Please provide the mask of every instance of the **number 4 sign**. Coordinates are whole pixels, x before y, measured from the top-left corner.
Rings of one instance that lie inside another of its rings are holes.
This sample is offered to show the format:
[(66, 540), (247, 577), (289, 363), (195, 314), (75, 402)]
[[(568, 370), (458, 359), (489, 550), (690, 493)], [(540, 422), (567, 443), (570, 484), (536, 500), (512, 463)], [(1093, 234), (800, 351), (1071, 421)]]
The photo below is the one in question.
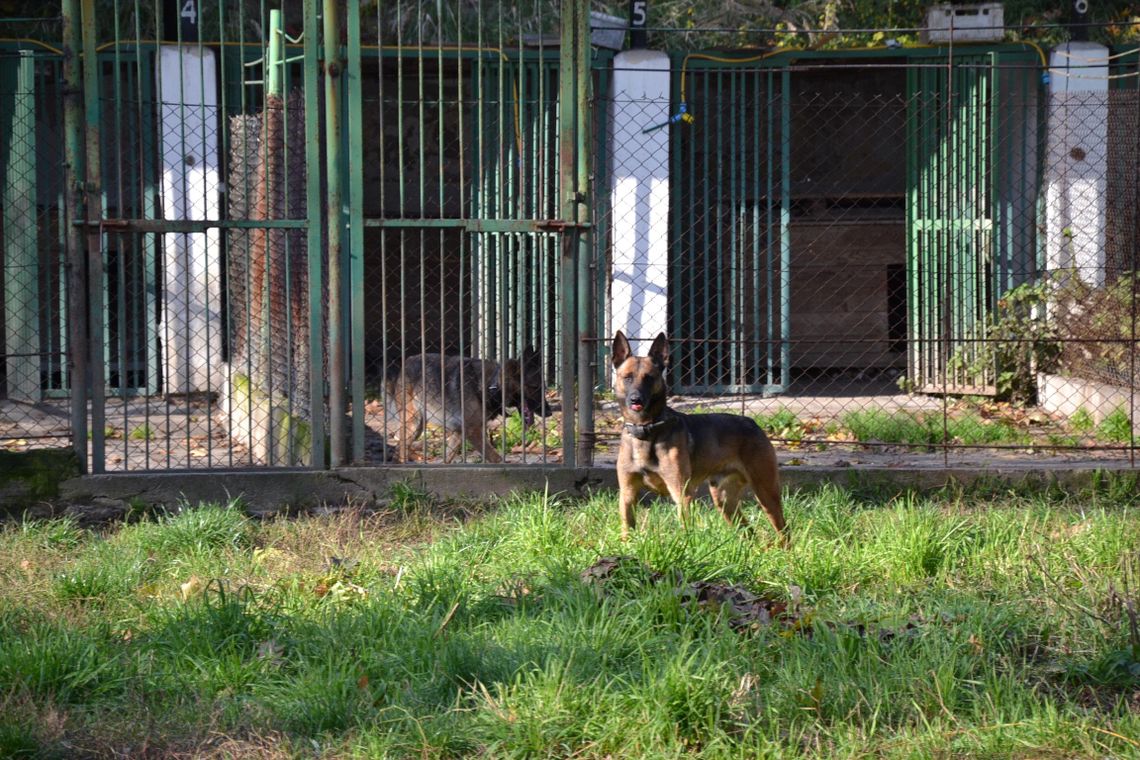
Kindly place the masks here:
[(164, 38), (169, 42), (195, 43), (199, 41), (199, 29), (200, 23), (199, 0), (166, 0), (164, 7)]

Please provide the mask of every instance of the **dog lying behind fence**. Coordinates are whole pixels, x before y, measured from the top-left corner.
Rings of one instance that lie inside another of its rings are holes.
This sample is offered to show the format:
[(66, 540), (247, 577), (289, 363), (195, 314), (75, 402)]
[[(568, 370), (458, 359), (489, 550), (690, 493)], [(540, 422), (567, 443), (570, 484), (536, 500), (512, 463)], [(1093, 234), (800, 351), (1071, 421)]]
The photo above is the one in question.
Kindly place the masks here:
[(788, 537), (781, 502), (778, 467), (774, 448), (755, 420), (734, 414), (683, 414), (668, 407), (665, 371), (668, 364), (668, 344), (664, 333), (657, 335), (646, 357), (635, 357), (626, 336), (618, 330), (611, 345), (615, 391), (623, 421), (617, 464), (623, 539), (635, 526), (634, 507), (643, 487), (673, 498), (683, 525), (688, 521), (690, 503), (697, 487), (707, 480), (713, 502), (728, 523), (746, 525), (746, 518), (739, 511), (740, 498), (745, 487), (751, 488), (784, 544)]
[(553, 412), (546, 401), (541, 355), (528, 345), (520, 359), (509, 359), (502, 364), (492, 361), (433, 353), (408, 356), (402, 369), (398, 368), (385, 379), (385, 388), (389, 412), (396, 416), (400, 424), (399, 459), (407, 462), (409, 444), (420, 437), (428, 424), (440, 425), (446, 432), (446, 461), (451, 462), (460, 451), (464, 437), (487, 462), (501, 462), (502, 458), (486, 437), (486, 424), (509, 408), (517, 408), (527, 425), (533, 424), (535, 412), (546, 418)]

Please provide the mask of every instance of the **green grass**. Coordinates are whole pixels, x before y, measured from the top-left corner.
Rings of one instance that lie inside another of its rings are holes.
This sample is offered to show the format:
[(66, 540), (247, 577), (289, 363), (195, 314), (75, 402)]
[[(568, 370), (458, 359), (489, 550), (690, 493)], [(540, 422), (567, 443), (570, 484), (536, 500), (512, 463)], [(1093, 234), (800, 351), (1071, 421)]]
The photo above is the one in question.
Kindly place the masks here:
[(790, 441), (801, 441), (805, 432), (803, 424), (793, 412), (784, 406), (772, 413), (752, 416), (758, 424), (769, 436)]
[(1124, 408), (1119, 407), (1105, 417), (1097, 427), (1096, 432), (1098, 438), (1103, 441), (1112, 443), (1127, 444), (1132, 440), (1132, 423), (1128, 413)]
[(1082, 406), (1073, 414), (1069, 420), (1069, 426), (1075, 433), (1086, 434), (1092, 432), (1096, 426), (1095, 421), (1091, 413)]
[(888, 412), (883, 410), (868, 410), (845, 414), (842, 418), (842, 424), (858, 441), (891, 443), (920, 446), (951, 442), (967, 445), (1002, 444), (1030, 444), (1030, 437), (1027, 433), (1002, 420), (988, 420), (975, 413), (970, 412), (949, 417), (944, 424), (942, 415), (935, 413)]
[(505, 445), (508, 452), (516, 447), (525, 445), (529, 447), (541, 444), (548, 448), (560, 448), (562, 439), (558, 433), (555, 418), (543, 418), (535, 416), (533, 423), (525, 427), (525, 441), (522, 415), (515, 411), (503, 418), (502, 425), (493, 436), (493, 441), (496, 448)]
[[(664, 503), (639, 512), (639, 529), (626, 545), (619, 540), (615, 494), (603, 493), (581, 503), (538, 495), (462, 505), (438, 503), (411, 486), (399, 485), (382, 510), (253, 522), (226, 505), (205, 505), (92, 532), (65, 521), (11, 523), (0, 531), (0, 757), (69, 757), (81, 747), (85, 756), (488, 757), (1126, 757), (1140, 754), (1140, 643), (1129, 632), (1127, 606), (1140, 589), (1140, 490), (1134, 477), (1100, 477), (1085, 493), (952, 490), (931, 494), (865, 493), (838, 488), (787, 494), (785, 505), (793, 535), (790, 549), (778, 548), (754, 508), (755, 537), (731, 530), (703, 503), (686, 531)], [(789, 604), (798, 626), (775, 625), (744, 633), (731, 629), (727, 610), (685, 604), (676, 584), (699, 580), (733, 583)], [(629, 571), (603, 591), (578, 577), (601, 556), (630, 555), (665, 577)]]

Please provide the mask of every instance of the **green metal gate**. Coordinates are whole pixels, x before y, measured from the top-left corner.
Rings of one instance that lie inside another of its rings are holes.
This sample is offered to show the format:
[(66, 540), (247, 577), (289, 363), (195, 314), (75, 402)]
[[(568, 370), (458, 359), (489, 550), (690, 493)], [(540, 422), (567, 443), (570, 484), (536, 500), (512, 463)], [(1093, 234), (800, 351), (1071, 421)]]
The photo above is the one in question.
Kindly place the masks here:
[(988, 52), (919, 58), (908, 70), (907, 194), (909, 370), (914, 389), (927, 393), (994, 395), (999, 368), (986, 337), (1002, 294), (1036, 276), (1038, 260), (1033, 205), (1038, 184), (1039, 86), (1032, 58), (1021, 52)]
[(678, 361), (672, 377), (675, 389), (685, 393), (780, 393), (790, 382), (790, 223), (791, 107), (790, 69), (769, 64), (761, 55), (736, 60), (703, 54), (676, 56), (681, 75), (675, 78), (675, 102), (696, 119), (672, 127), (671, 174), (676, 185), (671, 194), (669, 326), (672, 340), (679, 342)]
[[(82, 168), (67, 207), (82, 214), (69, 225), (71, 323), (61, 318), (52, 330), (71, 329), (75, 371), (90, 376), (90, 383), (71, 383), (77, 452), (94, 470), (295, 465), (318, 467), (366, 460), (367, 388), (412, 354), (429, 350), (502, 361), (533, 345), (543, 357), (543, 381), (561, 390), (563, 415), (557, 444), (567, 465), (575, 462), (577, 410), (587, 428), (592, 410), (588, 298), (591, 272), (585, 248), (590, 45), (586, 3), (580, 0), (533, 8), (529, 19), (507, 3), (492, 9), (461, 3), (374, 4), (312, 0), (275, 7), (222, 0), (114, 4), (113, 13), (97, 13), (95, 0), (64, 0), (64, 60), (80, 63), (65, 72), (74, 106), (66, 129), (71, 168)], [(49, 378), (64, 390), (70, 378), (62, 366)], [(90, 442), (82, 415), (90, 401)]]
[[(533, 346), (542, 356), (544, 386), (562, 389), (561, 457), (566, 464), (575, 461), (575, 405), (588, 422), (593, 403), (575, 403), (574, 387), (589, 395), (593, 384), (574, 375), (590, 369), (591, 342), (579, 340), (579, 283), (589, 283), (589, 259), (584, 254), (589, 217), (585, 202), (589, 48), (585, 2), (557, 2), (552, 16), (510, 21), (494, 9), (460, 7), (450, 19), (450, 41), (441, 44), (442, 32), (419, 25), (376, 25), (376, 39), (362, 41), (357, 2), (349, 2), (347, 39), (346, 228), (353, 253), (345, 280), (350, 288), (351, 327), (345, 340), (351, 364), (351, 456), (357, 462), (376, 458), (366, 441), (366, 388), (374, 388), (413, 355), (432, 352), (503, 361)], [(372, 427), (391, 431), (387, 405), (382, 406)], [(543, 35), (560, 24), (557, 43)], [(332, 462), (344, 461), (334, 449)]]

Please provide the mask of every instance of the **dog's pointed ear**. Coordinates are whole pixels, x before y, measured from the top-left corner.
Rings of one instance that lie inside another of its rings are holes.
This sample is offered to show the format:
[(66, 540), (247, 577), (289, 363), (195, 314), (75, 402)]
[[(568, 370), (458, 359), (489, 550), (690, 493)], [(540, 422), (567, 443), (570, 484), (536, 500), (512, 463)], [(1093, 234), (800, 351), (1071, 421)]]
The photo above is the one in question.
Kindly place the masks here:
[(612, 347), (612, 364), (615, 369), (621, 365), (633, 353), (628, 340), (622, 331), (618, 330), (614, 337)]
[(535, 364), (541, 362), (541, 356), (537, 350), (535, 349), (533, 345), (529, 345), (524, 348), (522, 356), (524, 364)]
[(654, 340), (649, 351), (648, 357), (656, 364), (663, 368), (668, 366), (669, 360), (669, 348), (667, 339), (665, 333), (661, 332)]

